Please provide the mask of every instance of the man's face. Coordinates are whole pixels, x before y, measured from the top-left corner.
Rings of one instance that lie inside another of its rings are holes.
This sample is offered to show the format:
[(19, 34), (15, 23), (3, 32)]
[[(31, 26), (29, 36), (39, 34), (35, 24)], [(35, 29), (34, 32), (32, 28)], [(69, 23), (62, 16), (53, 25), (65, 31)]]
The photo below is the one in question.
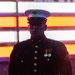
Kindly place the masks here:
[(29, 25), (30, 32), (32, 37), (39, 37), (43, 35), (44, 35), (44, 31), (46, 30), (46, 20), (44, 20), (37, 18), (33, 18), (35, 19), (30, 20)]

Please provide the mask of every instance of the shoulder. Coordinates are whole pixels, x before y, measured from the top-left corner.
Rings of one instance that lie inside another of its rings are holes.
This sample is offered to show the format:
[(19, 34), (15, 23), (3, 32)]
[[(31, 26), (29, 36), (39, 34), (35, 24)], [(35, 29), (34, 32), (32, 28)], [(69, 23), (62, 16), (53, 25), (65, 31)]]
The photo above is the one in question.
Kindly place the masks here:
[(23, 50), (28, 47), (28, 45), (30, 41), (29, 39), (27, 40), (16, 43), (13, 47), (13, 51), (12, 49), (13, 52), (18, 52)]
[(22, 45), (22, 47), (27, 45), (30, 41), (30, 39), (24, 41), (22, 41), (15, 44), (14, 47), (21, 47)]
[(65, 47), (65, 44), (63, 42), (56, 40), (51, 39), (47, 39), (48, 42), (55, 46), (60, 47)]
[(60, 41), (55, 40), (51, 39), (47, 39), (49, 40), (49, 44), (50, 42), (55, 53), (57, 53), (60, 57), (65, 58), (65, 57), (68, 53), (67, 49), (65, 45), (65, 44)]
[(52, 45), (56, 47), (56, 49), (60, 49), (64, 51), (65, 49), (66, 51), (66, 47), (64, 43), (60, 41), (56, 40), (50, 39), (50, 43), (51, 41)]
[(61, 52), (59, 51), (66, 52), (67, 52), (67, 49), (64, 43), (60, 41), (51, 39), (47, 39), (46, 43), (49, 45), (55, 50)]
[(28, 40), (17, 43), (14, 45), (10, 56), (13, 57), (11, 56), (15, 56), (22, 52), (27, 46), (27, 42), (28, 44), (30, 42), (29, 38)]

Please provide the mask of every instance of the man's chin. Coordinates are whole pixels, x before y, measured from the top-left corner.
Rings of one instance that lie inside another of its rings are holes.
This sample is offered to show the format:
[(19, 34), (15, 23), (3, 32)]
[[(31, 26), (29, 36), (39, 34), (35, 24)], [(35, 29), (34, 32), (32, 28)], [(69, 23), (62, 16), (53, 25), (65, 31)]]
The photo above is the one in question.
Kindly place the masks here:
[(36, 34), (35, 33), (32, 37), (36, 39), (40, 38), (40, 35)]
[(36, 34), (34, 34), (33, 37), (40, 37), (40, 35)]

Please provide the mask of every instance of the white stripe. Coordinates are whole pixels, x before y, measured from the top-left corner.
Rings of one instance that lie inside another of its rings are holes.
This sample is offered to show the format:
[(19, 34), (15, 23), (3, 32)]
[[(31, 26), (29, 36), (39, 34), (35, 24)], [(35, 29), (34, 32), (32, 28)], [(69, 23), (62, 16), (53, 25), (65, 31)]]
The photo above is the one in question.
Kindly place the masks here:
[(7, 42), (17, 42), (17, 36), (16, 31), (0, 31), (0, 43)]
[[(71, 41), (75, 40), (75, 30), (55, 30), (51, 31), (45, 31), (45, 36), (46, 34), (47, 38), (49, 38), (61, 41)], [(0, 31), (0, 36), (1, 34), (0, 39), (0, 43), (7, 42), (17, 42), (17, 35), (16, 31)], [(30, 38), (30, 32), (28, 31), (20, 31), (19, 34), (20, 34), (19, 37), (20, 37), (20, 41), (26, 40)]]
[(69, 41), (72, 40), (70, 41), (75, 40), (75, 30), (55, 30), (53, 31), (46, 31), (45, 33), (48, 38), (51, 38), (57, 40), (65, 41)]
[[(55, 30), (51, 31), (45, 31), (45, 36), (46, 34), (47, 38), (49, 38), (61, 41), (71, 41), (75, 40), (75, 30)], [(30, 33), (27, 31), (20, 31), (20, 41), (26, 40), (26, 39), (30, 38)]]
[(0, 13), (15, 13), (16, 11), (16, 3), (14, 2), (0, 2)]
[(25, 13), (24, 12), (26, 11), (24, 10), (31, 9), (42, 9), (50, 11), (52, 13), (74, 13), (75, 12), (74, 8), (75, 10), (75, 3), (56, 3), (52, 2), (54, 3), (44, 2), (19, 2), (19, 12)]
[[(18, 6), (19, 4), (19, 13), (23, 13), (26, 11), (24, 10), (31, 9), (42, 9), (50, 11), (52, 13), (75, 13), (75, 3), (66, 3), (62, 2), (64, 3), (57, 2), (59, 3), (53, 2), (54, 3), (46, 2), (20, 2), (20, 0)], [(16, 12), (16, 2), (10, 2), (6, 1), (8, 2), (0, 2), (0, 13), (12, 13)]]

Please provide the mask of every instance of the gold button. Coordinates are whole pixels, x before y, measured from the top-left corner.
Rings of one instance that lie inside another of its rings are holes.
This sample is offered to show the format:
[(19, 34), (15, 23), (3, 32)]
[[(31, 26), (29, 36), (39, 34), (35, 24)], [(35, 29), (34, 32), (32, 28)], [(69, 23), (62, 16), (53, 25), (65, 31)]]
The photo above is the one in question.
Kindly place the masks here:
[(39, 52), (37, 51), (33, 52), (36, 54)]
[(34, 66), (37, 66), (37, 63), (34, 63)]
[(34, 68), (34, 72), (37, 72), (36, 68), (35, 70)]
[(50, 59), (47, 59), (47, 61), (50, 61)]
[(41, 42), (41, 40), (38, 41)]
[(35, 48), (38, 48), (38, 45), (35, 45)]
[(23, 60), (21, 60), (21, 63), (23, 63)]
[(37, 57), (34, 57), (35, 60), (37, 60)]

